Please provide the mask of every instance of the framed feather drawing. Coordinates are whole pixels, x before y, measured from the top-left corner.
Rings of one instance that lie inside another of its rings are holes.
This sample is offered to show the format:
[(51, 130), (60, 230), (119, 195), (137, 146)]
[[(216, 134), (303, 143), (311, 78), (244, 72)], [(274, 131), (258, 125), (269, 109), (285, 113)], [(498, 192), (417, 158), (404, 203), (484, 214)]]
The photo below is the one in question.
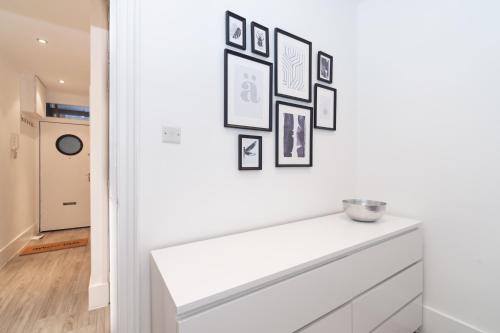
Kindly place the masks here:
[(226, 44), (240, 49), (245, 50), (246, 48), (246, 19), (230, 11), (226, 11)]
[(239, 142), (238, 146), (239, 156), (238, 160), (239, 166), (239, 170), (262, 170), (262, 136), (239, 135)]
[(311, 102), (311, 94), (312, 76), (311, 72), (312, 56), (312, 43), (304, 39), (289, 33), (283, 30), (276, 28), (274, 41), (275, 45), (275, 95), (301, 101)]

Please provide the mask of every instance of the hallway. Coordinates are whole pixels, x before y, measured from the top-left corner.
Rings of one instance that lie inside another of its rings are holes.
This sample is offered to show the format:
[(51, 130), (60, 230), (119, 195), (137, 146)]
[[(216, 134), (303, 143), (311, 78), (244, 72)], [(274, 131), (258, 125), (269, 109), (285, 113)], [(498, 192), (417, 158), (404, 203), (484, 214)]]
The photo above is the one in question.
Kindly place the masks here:
[[(88, 288), (90, 272), (90, 241), (87, 246), (63, 250), (16, 257), (0, 270), (0, 332), (17, 333), (45, 332), (49, 333), (72, 332), (109, 332), (109, 308), (92, 311), (88, 311)], [(76, 239), (89, 237), (89, 228), (50, 232), (41, 241), (32, 241), (30, 245)]]

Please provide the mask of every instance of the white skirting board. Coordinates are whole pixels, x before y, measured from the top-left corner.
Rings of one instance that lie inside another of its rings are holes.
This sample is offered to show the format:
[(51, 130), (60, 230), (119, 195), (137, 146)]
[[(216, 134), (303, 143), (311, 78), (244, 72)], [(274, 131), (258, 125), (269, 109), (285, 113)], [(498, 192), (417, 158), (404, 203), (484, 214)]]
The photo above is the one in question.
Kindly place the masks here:
[(424, 306), (423, 316), (424, 322), (422, 333), (487, 333), (476, 328), (457, 319), (436, 310), (428, 306)]
[(95, 284), (89, 284), (89, 310), (94, 310), (100, 308), (105, 307), (109, 305), (109, 283), (99, 283)]
[(32, 225), (22, 232), (4, 247), (0, 251), (0, 269), (8, 263), (14, 256), (18, 254), (30, 240), (34, 233), (35, 227), (36, 226)]

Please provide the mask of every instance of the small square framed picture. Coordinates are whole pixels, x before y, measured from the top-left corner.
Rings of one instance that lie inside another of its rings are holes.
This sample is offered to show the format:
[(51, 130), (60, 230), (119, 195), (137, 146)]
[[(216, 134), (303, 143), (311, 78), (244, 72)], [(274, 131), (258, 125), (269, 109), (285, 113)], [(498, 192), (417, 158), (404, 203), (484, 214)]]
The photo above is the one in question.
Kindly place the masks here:
[(319, 84), (315, 84), (314, 97), (314, 127), (319, 129), (336, 130), (336, 116), (337, 94), (337, 90), (333, 88)]
[(332, 82), (333, 57), (332, 56), (321, 51), (318, 52), (318, 57), (317, 62), (318, 60), (317, 73), (317, 79), (321, 81), (326, 82), (331, 84)]
[(226, 10), (226, 44), (240, 49), (245, 50), (246, 48), (246, 19), (236, 14)]
[(239, 135), (238, 140), (239, 140), (238, 149), (239, 156), (238, 160), (239, 170), (262, 170), (262, 136)]
[(313, 124), (311, 107), (278, 101), (276, 104), (276, 167), (312, 167), (313, 132), (312, 129)]
[(259, 24), (255, 22), (251, 22), (251, 46), (252, 52), (261, 55), (265, 57), (269, 57), (269, 29), (266, 27)]

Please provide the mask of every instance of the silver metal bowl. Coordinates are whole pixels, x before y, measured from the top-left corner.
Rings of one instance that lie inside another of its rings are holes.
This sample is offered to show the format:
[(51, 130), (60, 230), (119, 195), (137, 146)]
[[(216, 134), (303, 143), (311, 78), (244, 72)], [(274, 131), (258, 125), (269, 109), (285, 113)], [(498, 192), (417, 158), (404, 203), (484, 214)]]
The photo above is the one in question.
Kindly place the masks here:
[(384, 202), (370, 200), (354, 199), (343, 200), (343, 205), (345, 213), (352, 219), (356, 221), (365, 222), (374, 222), (381, 218), (385, 214), (387, 204)]

